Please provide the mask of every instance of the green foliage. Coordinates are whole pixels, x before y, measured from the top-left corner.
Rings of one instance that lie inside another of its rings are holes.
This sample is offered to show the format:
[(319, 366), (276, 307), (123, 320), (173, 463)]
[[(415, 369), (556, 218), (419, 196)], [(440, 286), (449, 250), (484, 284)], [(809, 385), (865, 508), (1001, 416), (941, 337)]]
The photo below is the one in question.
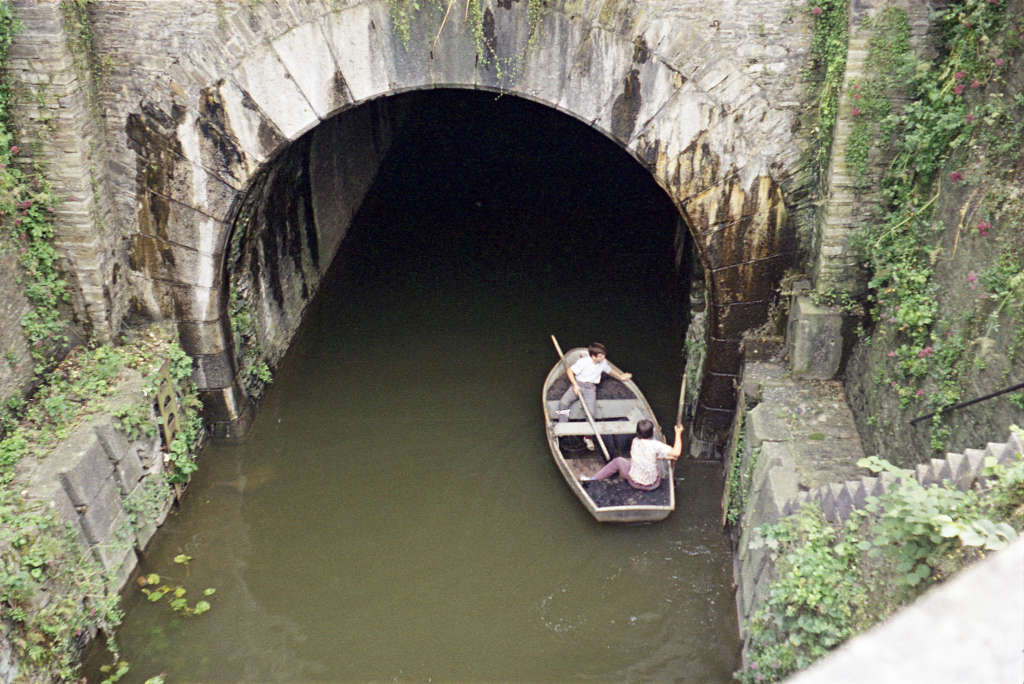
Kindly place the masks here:
[(743, 433), (741, 433), (734, 456), (727, 483), (727, 498), (726, 519), (728, 523), (734, 525), (738, 523), (748, 503), (753, 477), (761, 451), (760, 446), (752, 450), (749, 459), (744, 459), (744, 444)]
[(257, 321), (250, 304), (236, 288), (232, 287), (229, 293), (229, 314), (235, 347), (235, 354), (239, 367), (239, 375), (247, 394), (252, 397), (258, 397), (273, 380), (272, 372), (263, 357), (264, 353), (258, 334)]
[[(163, 476), (149, 476), (124, 502), (126, 521), (109, 544), (130, 548), (135, 544), (136, 530), (159, 521), (171, 497), (169, 484), (187, 480), (187, 474), (174, 467), (183, 462), (188, 473), (196, 469), (193, 455), (201, 435), (197, 396), (191, 381), (191, 361), (176, 344), (165, 342), (159, 335), (143, 334), (122, 347), (76, 348), (60, 365), (40, 379), (41, 385), (29, 402), (20, 401), (11, 406), (5, 439), (0, 440), (0, 549), (5, 549), (0, 567), (0, 618), (6, 623), (19, 658), (28, 668), (53, 675), (53, 679), (72, 680), (80, 641), (96, 627), (109, 635), (119, 622), (118, 597), (106, 592), (113, 580), (89, 556), (83, 556), (77, 537), (54, 519), (42, 505), (23, 501), (15, 476), (17, 462), (26, 457), (42, 458), (87, 417), (106, 412), (112, 413), (131, 438), (155, 432), (151, 399), (140, 397), (138, 402), (112, 412), (106, 402), (122, 380), (125, 368), (152, 375), (168, 356), (172, 361), (172, 374), (179, 379), (186, 429), (182, 430), (171, 470)], [(51, 598), (44, 611), (33, 610), (36, 595), (45, 590)], [(55, 587), (60, 597), (53, 600)]]
[(749, 548), (765, 547), (773, 553), (777, 578), (771, 583), (766, 599), (747, 625), (749, 634), (747, 666), (735, 675), (743, 682), (779, 681), (798, 669), (803, 669), (850, 636), (882, 620), (936, 582), (948, 577), (966, 564), (1013, 541), (1024, 527), (1024, 453), (1001, 465), (987, 463), (982, 487), (963, 492), (949, 483), (924, 488), (910, 473), (874, 456), (857, 464), (892, 480), (884, 495), (868, 498), (864, 510), (854, 511), (845, 525), (836, 528), (825, 521), (818, 506), (806, 506), (797, 513), (758, 530)]
[[(991, 333), (1010, 312), (1018, 321), (1024, 296), (1024, 263), (1019, 249), (1007, 246), (995, 266), (983, 271), (980, 281), (993, 296), (975, 306), (987, 309), (987, 331), (951, 325), (940, 308), (942, 298), (935, 280), (936, 263), (951, 256), (941, 247), (948, 230), (932, 216), (940, 196), (966, 182), (961, 172), (954, 170), (944, 179), (939, 171), (958, 168), (972, 157), (989, 158), (997, 169), (1001, 155), (1019, 156), (1024, 122), (1024, 95), (998, 91), (1010, 88), (1003, 79), (1007, 45), (1014, 40), (1015, 30), (1008, 30), (1005, 4), (980, 0), (964, 0), (952, 3), (933, 17), (944, 39), (939, 59), (934, 62), (916, 61), (908, 52), (906, 19), (898, 10), (886, 10), (873, 21), (866, 80), (854, 85), (861, 104), (848, 152), (858, 174), (862, 174), (871, 139), (892, 140), (887, 152), (892, 160), (882, 180), (882, 221), (865, 224), (854, 240), (871, 272), (869, 296), (878, 339), (888, 339), (890, 369), (881, 379), (896, 395), (902, 408), (923, 403), (921, 410), (938, 411), (960, 401), (965, 373), (985, 360), (967, 353), (970, 341)], [(986, 236), (997, 214), (1010, 205), (1004, 200), (982, 203), (988, 218), (977, 222), (978, 237)], [(938, 452), (944, 448), (950, 429), (940, 421), (932, 422), (931, 444)], [(888, 113), (890, 100), (903, 81), (911, 99), (900, 111)], [(967, 273), (965, 286), (976, 287), (978, 273)], [(953, 256), (960, 238), (960, 227), (953, 242)]]
[[(19, 267), (19, 279), (32, 308), (21, 320), (38, 373), (52, 363), (54, 353), (66, 344), (65, 325), (58, 308), (60, 304), (69, 300), (66, 283), (57, 270), (58, 255), (53, 245), (54, 231), (53, 219), (57, 202), (48, 183), (39, 170), (21, 161), (21, 147), (15, 143), (9, 117), (12, 93), (5, 72), (0, 71), (0, 220), (7, 243), (3, 258), (10, 261), (12, 253)], [(13, 15), (10, 3), (1, 3), (0, 8), (0, 59), (5, 63), (7, 51), (20, 26)]]
[(847, 0), (808, 0), (807, 9), (814, 22), (814, 26), (810, 51), (812, 76), (819, 84), (812, 120), (812, 165), (819, 183), (823, 185), (826, 180), (835, 123), (838, 114), (839, 96), (845, 74), (848, 35)]
[[(25, 502), (15, 491), (0, 488), (0, 546), (6, 549), (0, 569), (0, 617), (6, 624), (6, 636), (25, 670), (34, 669), (60, 681), (69, 681), (75, 678), (79, 645), (85, 634), (96, 628), (109, 634), (122, 618), (117, 595), (106, 590), (110, 579), (90, 554), (84, 554), (78, 544), (75, 533), (57, 520), (41, 502)], [(44, 591), (49, 600), (42, 604), (36, 599)]]
[[(171, 610), (180, 614), (192, 616), (200, 615), (210, 610), (211, 604), (204, 598), (190, 605), (187, 594), (187, 590), (183, 585), (176, 583), (169, 584), (158, 573), (151, 573), (139, 578), (138, 583), (142, 592), (150, 602), (155, 603), (160, 602), (164, 599)], [(192, 558), (184, 554), (180, 554), (173, 559), (175, 563), (183, 565), (187, 568)], [(204, 597), (210, 597), (217, 591), (213, 588), (205, 588), (202, 593)]]
[[(393, 30), (405, 48), (409, 47), (414, 21), (430, 22), (434, 36), (430, 49), (431, 54), (452, 12), (460, 12), (465, 16), (467, 28), (475, 45), (479, 64), (483, 66), (492, 65), (497, 71), (499, 81), (513, 80), (518, 74), (523, 54), (503, 57), (498, 54), (496, 47), (486, 34), (486, 11), (482, 0), (465, 0), (461, 8), (456, 0), (388, 0)], [(528, 27), (528, 37), (525, 48), (532, 44), (538, 33), (539, 27), (547, 8), (548, 0), (527, 0), (526, 12)]]
[(843, 540), (825, 520), (817, 506), (806, 506), (798, 513), (783, 519), (776, 525), (763, 526), (760, 531), (764, 545), (779, 556), (775, 566), (779, 578), (771, 584), (768, 595), (757, 612), (747, 624), (750, 647), (747, 666), (735, 675), (742, 682), (777, 681), (807, 666), (853, 634), (862, 619), (859, 610), (867, 597), (859, 578), (856, 547)]
[(864, 70), (866, 77), (852, 82), (847, 94), (851, 102), (852, 127), (846, 146), (846, 164), (855, 176), (859, 189), (866, 189), (869, 151), (879, 138), (880, 123), (890, 114), (890, 99), (912, 75), (913, 63), (910, 58), (909, 27), (905, 11), (899, 8), (888, 7), (872, 20), (865, 20), (860, 30), (870, 32), (867, 57)]

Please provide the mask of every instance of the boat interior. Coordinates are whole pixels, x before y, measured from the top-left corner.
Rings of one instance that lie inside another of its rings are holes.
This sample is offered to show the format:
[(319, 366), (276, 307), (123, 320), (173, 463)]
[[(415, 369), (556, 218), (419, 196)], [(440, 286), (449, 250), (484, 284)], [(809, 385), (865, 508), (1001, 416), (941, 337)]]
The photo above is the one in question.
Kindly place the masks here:
[[(624, 383), (606, 376), (598, 386), (596, 411), (594, 417), (599, 438), (603, 440), (611, 459), (619, 456), (628, 457), (637, 422), (645, 416), (638, 403), (636, 395)], [(577, 477), (593, 475), (606, 464), (599, 445), (593, 451), (587, 448), (583, 436), (593, 437), (595, 432), (578, 401), (572, 408), (568, 421), (552, 424), (562, 454), (567, 464)], [(666, 465), (662, 470), (663, 480), (657, 489), (650, 491), (635, 490), (624, 480), (617, 478), (581, 483), (584, 489), (598, 507), (637, 505), (650, 506), (671, 505)], [(559, 400), (569, 387), (568, 379), (563, 375), (552, 383), (545, 396), (548, 407), (548, 415), (554, 417)]]

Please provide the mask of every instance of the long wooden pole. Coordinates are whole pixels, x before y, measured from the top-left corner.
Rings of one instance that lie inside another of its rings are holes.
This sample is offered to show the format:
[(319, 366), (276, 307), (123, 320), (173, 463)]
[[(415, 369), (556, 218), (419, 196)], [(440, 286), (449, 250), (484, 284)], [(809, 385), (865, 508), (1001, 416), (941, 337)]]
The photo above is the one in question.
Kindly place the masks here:
[(683, 378), (680, 393), (680, 395), (675, 424), (678, 425), (682, 424), (683, 415), (684, 413), (686, 396), (687, 374), (685, 367), (684, 369)]
[(610, 455), (598, 431), (593, 417), (582, 395), (582, 392), (571, 373), (569, 365), (565, 357), (555, 336), (552, 334), (551, 339), (566, 371), (567, 377), (577, 396), (584, 411), (586, 417), (591, 427), (594, 431), (594, 438), (600, 444), (602, 452), (606, 462), (611, 460)]

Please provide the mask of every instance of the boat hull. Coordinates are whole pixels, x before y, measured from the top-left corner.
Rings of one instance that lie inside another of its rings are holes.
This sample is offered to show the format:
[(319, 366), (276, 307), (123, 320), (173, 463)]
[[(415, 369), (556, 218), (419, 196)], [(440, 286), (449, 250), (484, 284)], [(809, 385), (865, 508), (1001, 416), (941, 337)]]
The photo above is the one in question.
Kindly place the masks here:
[[(554, 413), (558, 400), (569, 385), (560, 361), (549, 371), (542, 393), (542, 405), (548, 443), (554, 462), (571, 490), (596, 520), (608, 523), (637, 523), (663, 521), (675, 508), (673, 465), (671, 461), (659, 461), (661, 485), (651, 493), (635, 489), (619, 478), (606, 480), (582, 482), (580, 477), (593, 474), (605, 464), (602, 450), (588, 451), (578, 444), (581, 437), (588, 436), (595, 439), (595, 432), (577, 403), (569, 422), (557, 423)], [(627, 456), (639, 419), (650, 419), (655, 427), (655, 437), (663, 441), (663, 434), (650, 406), (637, 385), (632, 380), (620, 381), (607, 377), (599, 384), (595, 425), (611, 456)], [(587, 352), (585, 348), (573, 348), (565, 354), (570, 365)]]

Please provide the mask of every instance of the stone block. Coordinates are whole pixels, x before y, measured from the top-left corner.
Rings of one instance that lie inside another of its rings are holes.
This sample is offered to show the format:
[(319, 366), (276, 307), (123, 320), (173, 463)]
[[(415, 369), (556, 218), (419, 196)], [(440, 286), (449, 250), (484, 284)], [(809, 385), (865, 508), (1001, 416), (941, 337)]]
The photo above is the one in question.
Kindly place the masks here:
[(789, 353), (791, 370), (794, 376), (815, 379), (831, 379), (839, 369), (842, 352), (842, 316), (838, 310), (815, 305), (808, 297), (801, 296), (794, 299), (787, 332), (787, 346)]
[(116, 525), (123, 520), (124, 512), (120, 490), (111, 476), (106, 481), (102, 489), (96, 492), (87, 503), (76, 505), (83, 529), (89, 542), (94, 545), (107, 545), (117, 530)]
[(59, 477), (73, 505), (77, 507), (90, 504), (98, 494), (112, 484), (114, 467), (98, 438), (92, 430), (77, 430), (61, 447), (65, 467), (60, 473)]
[(769, 403), (762, 403), (750, 410), (747, 414), (745, 445), (750, 449), (757, 448), (765, 442), (774, 442), (785, 441), (791, 438), (791, 433), (784, 417), (780, 415), (782, 409), (780, 405)]
[(132, 492), (143, 475), (142, 466), (138, 456), (125, 435), (113, 425), (113, 421), (109, 419), (94, 426), (97, 437), (107, 453), (108, 457), (114, 465), (114, 475), (122, 492)]

